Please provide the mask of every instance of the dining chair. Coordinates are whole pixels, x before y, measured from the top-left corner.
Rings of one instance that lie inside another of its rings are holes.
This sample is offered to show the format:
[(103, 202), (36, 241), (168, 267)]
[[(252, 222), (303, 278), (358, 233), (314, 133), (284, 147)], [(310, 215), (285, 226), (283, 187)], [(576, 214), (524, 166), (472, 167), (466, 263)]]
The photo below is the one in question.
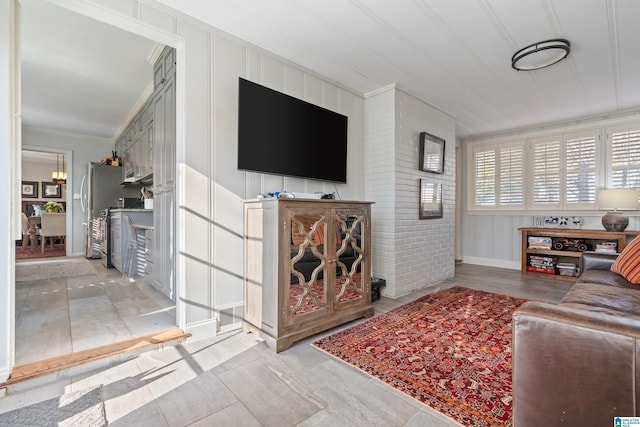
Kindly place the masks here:
[(136, 257), (136, 253), (138, 249), (137, 234), (132, 219), (127, 215), (122, 215), (122, 226), (125, 231), (124, 236), (127, 240), (126, 241), (127, 249), (125, 262), (122, 271), (122, 279), (132, 281), (134, 280), (134, 260)]
[(26, 249), (29, 243), (30, 238), (29, 229), (30, 228), (29, 221), (27, 215), (23, 212), (21, 212), (21, 216), (22, 238), (22, 249)]
[(55, 238), (60, 238), (64, 243), (66, 235), (66, 213), (42, 213), (41, 220), (41, 225), (38, 233), (41, 238), (41, 252), (44, 253), (47, 237), (50, 241), (52, 250), (54, 247)]

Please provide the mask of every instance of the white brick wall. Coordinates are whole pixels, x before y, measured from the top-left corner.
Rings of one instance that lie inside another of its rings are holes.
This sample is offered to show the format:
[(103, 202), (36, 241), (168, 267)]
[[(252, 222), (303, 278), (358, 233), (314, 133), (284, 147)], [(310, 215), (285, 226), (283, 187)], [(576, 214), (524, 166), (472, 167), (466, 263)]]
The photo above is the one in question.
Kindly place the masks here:
[[(365, 100), (365, 197), (376, 202), (372, 210), (373, 276), (387, 279), (387, 286), (382, 290), (385, 296), (396, 297), (454, 276), (455, 236), (455, 122), (453, 118), (420, 100), (394, 87), (369, 96)], [(419, 171), (419, 135), (422, 130), (446, 139), (444, 175)], [(420, 177), (443, 184), (443, 219), (418, 220), (418, 198)]]

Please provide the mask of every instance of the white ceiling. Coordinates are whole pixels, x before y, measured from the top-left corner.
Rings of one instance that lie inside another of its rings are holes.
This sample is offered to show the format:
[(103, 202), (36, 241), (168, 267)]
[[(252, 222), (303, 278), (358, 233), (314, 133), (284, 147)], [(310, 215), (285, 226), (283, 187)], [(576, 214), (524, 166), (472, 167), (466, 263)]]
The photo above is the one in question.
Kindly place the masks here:
[(149, 57), (154, 50), (155, 42), (53, 5), (43, 0), (22, 1), (22, 57), (21, 68), (22, 90), (22, 119), (23, 125), (110, 138), (114, 135), (141, 97), (151, 89), (153, 72)]
[[(456, 119), (458, 137), (471, 136), (586, 117), (613, 114), (640, 108), (640, 27), (636, 24), (640, 11), (640, 1), (632, 0), (287, 0), (224, 0), (213, 1), (157, 0), (162, 3), (272, 52), (364, 94), (393, 83), (446, 112)], [(84, 23), (79, 35), (63, 37), (77, 21), (68, 11), (58, 31), (58, 14), (50, 10), (41, 13), (37, 21), (30, 22), (33, 8), (25, 7), (23, 114), (25, 123), (47, 122), (52, 125), (76, 127), (81, 131), (113, 136), (114, 129), (126, 115), (140, 93), (138, 60), (148, 54), (152, 45), (141, 39), (95, 22)], [(548, 68), (532, 72), (517, 72), (511, 68), (510, 59), (514, 52), (531, 43), (558, 37), (570, 39), (572, 51), (568, 59)], [(69, 48), (70, 39), (80, 42), (80, 47)]]

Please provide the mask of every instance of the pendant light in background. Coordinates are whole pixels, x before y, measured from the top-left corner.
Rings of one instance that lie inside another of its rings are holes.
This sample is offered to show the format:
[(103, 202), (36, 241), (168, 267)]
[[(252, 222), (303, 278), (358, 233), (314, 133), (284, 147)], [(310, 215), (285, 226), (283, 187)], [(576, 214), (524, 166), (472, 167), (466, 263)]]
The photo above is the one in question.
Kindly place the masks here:
[[(64, 154), (56, 153), (56, 170), (52, 174), (52, 180), (56, 185), (66, 184), (67, 177), (67, 173), (65, 171), (65, 165)], [(61, 155), (62, 157), (62, 170), (60, 170), (59, 165), (59, 160)]]

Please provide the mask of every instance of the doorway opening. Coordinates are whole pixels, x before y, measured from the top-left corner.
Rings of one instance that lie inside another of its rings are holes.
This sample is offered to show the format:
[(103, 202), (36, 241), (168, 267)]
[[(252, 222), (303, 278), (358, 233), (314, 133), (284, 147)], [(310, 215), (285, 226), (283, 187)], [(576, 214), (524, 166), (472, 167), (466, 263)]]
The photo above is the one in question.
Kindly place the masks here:
[[(176, 303), (157, 290), (143, 277), (127, 278), (115, 269), (103, 266), (100, 259), (85, 258), (84, 247), (85, 237), (78, 231), (83, 218), (80, 208), (80, 172), (61, 189), (66, 196), (67, 226), (67, 234), (77, 230), (73, 238), (66, 236), (64, 258), (52, 258), (24, 261), (16, 259), (15, 274), (15, 319), (13, 365), (18, 367), (69, 354), (89, 351), (118, 343), (144, 338), (176, 327)], [(108, 154), (113, 149), (112, 139), (109, 144), (97, 149), (75, 145), (63, 148), (69, 152), (65, 162), (70, 169), (74, 157), (78, 159), (77, 169), (93, 161), (99, 161), (102, 153)], [(26, 84), (24, 59), (33, 57), (22, 53), (23, 92), (22, 105), (25, 119), (29, 112), (25, 104), (32, 99), (24, 94), (25, 87), (34, 87)], [(78, 14), (95, 33), (102, 21)], [(52, 39), (50, 26), (55, 24), (56, 18), (50, 12), (46, 17), (48, 37)], [(78, 81), (74, 88), (92, 81), (97, 85), (104, 85), (104, 80), (92, 78)], [(22, 149), (27, 148), (30, 143), (23, 130), (31, 124), (23, 120)], [(50, 8), (58, 8), (68, 16), (74, 12), (50, 2), (42, 2)], [(61, 129), (34, 127), (37, 131), (60, 135)], [(90, 112), (98, 111), (109, 100), (105, 98), (95, 103)], [(62, 131), (82, 136), (86, 128)], [(131, 111), (126, 111), (120, 125), (124, 126)], [(153, 81), (153, 68), (149, 64), (149, 82)], [(98, 137), (86, 133), (86, 140), (95, 141)], [(23, 15), (34, 11), (22, 6)], [(54, 111), (56, 103), (46, 99)], [(127, 32), (124, 23), (117, 31)], [(98, 77), (108, 70), (96, 70)], [(77, 120), (82, 125), (88, 124), (88, 120)], [(102, 40), (110, 40), (113, 38), (95, 36)], [(91, 64), (92, 60), (85, 60), (82, 65)], [(176, 244), (171, 240), (166, 250)], [(69, 30), (69, 22), (65, 20), (65, 28)], [(120, 92), (112, 90), (116, 96), (122, 96)], [(28, 44), (23, 43), (21, 48), (26, 49)], [(95, 92), (86, 95), (95, 97)], [(63, 111), (59, 107), (55, 114)], [(70, 47), (67, 52), (76, 51)], [(117, 137), (119, 129), (112, 136)], [(42, 194), (41, 186), (37, 189)]]
[[(21, 213), (22, 239), (16, 241), (16, 260), (33, 260), (47, 258), (64, 257), (71, 253), (71, 249), (67, 242), (73, 239), (72, 229), (68, 227), (67, 216), (73, 215), (72, 206), (69, 202), (66, 187), (66, 182), (54, 181), (54, 174), (58, 175), (62, 170), (69, 176), (66, 166), (69, 162), (70, 155), (65, 152), (44, 151), (32, 149), (23, 149), (21, 167), (21, 198), (20, 203)], [(47, 214), (44, 219), (46, 229), (42, 229), (43, 213)]]

